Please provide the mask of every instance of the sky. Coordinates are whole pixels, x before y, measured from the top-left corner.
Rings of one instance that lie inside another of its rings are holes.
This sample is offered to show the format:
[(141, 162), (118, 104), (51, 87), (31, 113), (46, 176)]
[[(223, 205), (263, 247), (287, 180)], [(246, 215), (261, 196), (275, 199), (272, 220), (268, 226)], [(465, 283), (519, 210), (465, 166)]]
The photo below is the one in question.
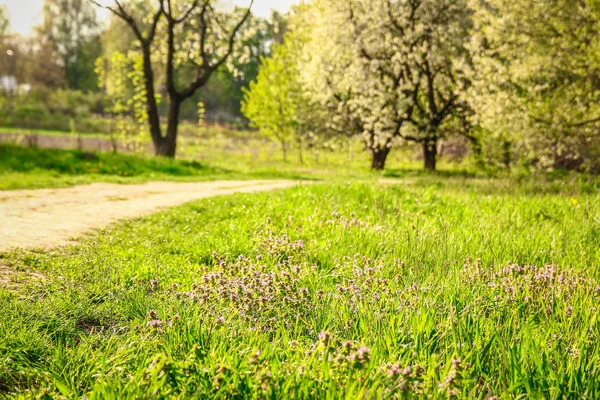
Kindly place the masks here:
[[(29, 34), (33, 26), (39, 23), (41, 19), (41, 11), (44, 0), (0, 0), (0, 5), (7, 5), (11, 18), (11, 27), (12, 31), (25, 35)], [(283, 12), (287, 11), (292, 4), (298, 2), (295, 0), (255, 0), (253, 7), (254, 13), (261, 16), (269, 16), (271, 8)], [(226, 0), (226, 2), (241, 5), (248, 5), (251, 0)]]

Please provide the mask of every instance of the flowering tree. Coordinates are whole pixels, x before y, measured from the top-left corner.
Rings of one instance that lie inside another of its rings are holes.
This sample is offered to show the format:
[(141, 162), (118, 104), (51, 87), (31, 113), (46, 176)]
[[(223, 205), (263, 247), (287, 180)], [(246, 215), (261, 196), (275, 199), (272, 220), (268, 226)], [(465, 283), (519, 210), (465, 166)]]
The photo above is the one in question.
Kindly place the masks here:
[(600, 2), (596, 0), (472, 0), (476, 12), (477, 34), (473, 40), (479, 48), (470, 99), (470, 103), (476, 111), (474, 122), (487, 130), (494, 142), (501, 141), (512, 144), (512, 151), (522, 155), (527, 163), (543, 168), (559, 168), (600, 170), (600, 93), (597, 88), (600, 84), (600, 25)]
[(322, 102), (329, 102), (342, 92), (341, 98), (350, 105), (338, 109), (351, 112), (362, 131), (372, 156), (372, 169), (383, 169), (393, 143), (397, 139), (417, 142), (423, 145), (425, 169), (436, 169), (437, 142), (444, 134), (443, 125), (456, 113), (465, 110), (467, 104), (462, 99), (463, 91), (469, 84), (465, 71), (470, 64), (470, 52), (468, 46), (471, 12), (463, 0), (316, 0), (308, 18), (312, 23), (312, 39), (307, 51), (310, 67), (305, 69), (305, 81), (315, 87), (313, 93), (320, 93)]
[[(142, 54), (144, 79), (148, 124), (157, 155), (175, 157), (176, 149), (180, 109), (183, 102), (193, 96), (197, 90), (206, 85), (214, 72), (227, 62), (235, 47), (237, 37), (250, 14), (250, 7), (246, 10), (237, 9), (238, 18), (218, 10), (215, 6), (216, 0), (150, 0), (143, 2), (132, 2), (131, 7), (119, 0), (111, 0), (112, 5), (101, 4), (96, 0), (89, 0), (99, 6), (107, 9), (119, 18), (125, 21), (134, 34)], [(153, 61), (165, 67), (165, 82), (169, 103), (169, 111), (166, 131), (163, 135), (160, 121), (156, 93)], [(193, 76), (188, 83), (181, 82), (182, 71), (194, 70)], [(135, 18), (139, 14), (149, 16), (145, 18)]]

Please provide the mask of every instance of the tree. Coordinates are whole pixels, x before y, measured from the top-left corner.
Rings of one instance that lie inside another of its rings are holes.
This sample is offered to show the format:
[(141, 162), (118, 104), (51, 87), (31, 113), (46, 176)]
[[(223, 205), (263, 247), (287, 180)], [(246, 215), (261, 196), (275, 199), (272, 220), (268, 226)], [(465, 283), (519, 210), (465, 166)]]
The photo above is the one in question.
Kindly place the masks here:
[(299, 53), (294, 49), (295, 43), (291, 37), (287, 37), (282, 45), (274, 45), (272, 57), (264, 58), (256, 81), (251, 83), (249, 89), (245, 91), (245, 98), (242, 104), (242, 110), (244, 114), (264, 135), (275, 138), (281, 144), (283, 159), (287, 161), (287, 150), (289, 142), (294, 141), (297, 146), (300, 162), (302, 162), (302, 152), (303, 140), (310, 129), (310, 114), (316, 111), (310, 105), (310, 101), (305, 92), (302, 84), (298, 79), (299, 75), (297, 59)]
[(400, 35), (417, 20), (422, 25), (424, 41), (421, 46), (415, 47), (413, 55), (418, 69), (422, 77), (422, 84), (414, 103), (414, 112), (410, 120), (415, 129), (412, 134), (402, 135), (406, 139), (420, 143), (423, 148), (424, 169), (436, 170), (438, 142), (446, 135), (453, 132), (468, 135), (468, 131), (457, 129), (448, 130), (443, 128), (452, 126), (453, 120), (461, 121), (471, 112), (465, 96), (470, 85), (469, 73), (472, 68), (473, 56), (469, 47), (472, 27), (472, 11), (464, 1), (459, 0), (428, 1), (410, 1), (409, 18), (405, 22), (407, 28), (402, 28), (402, 19), (394, 16), (395, 10), (390, 8), (388, 12), (393, 20), (392, 26)]
[(10, 16), (7, 7), (4, 5), (0, 5), (0, 38), (7, 36), (10, 30)]
[(242, 120), (241, 104), (244, 97), (244, 90), (249, 87), (250, 82), (255, 81), (263, 58), (271, 56), (271, 45), (278, 42), (281, 29), (284, 19), (280, 14), (274, 12), (272, 16), (268, 19), (253, 15), (249, 17), (244, 26), (244, 33), (238, 42), (238, 50), (232, 54), (228, 66), (222, 66), (213, 76), (206, 86), (194, 96), (193, 101), (189, 101), (182, 111), (183, 118), (191, 118), (197, 111), (197, 103), (202, 102), (206, 109), (206, 120), (219, 120), (222, 116), (227, 121), (234, 119)]
[[(103, 6), (115, 15), (125, 21), (134, 34), (143, 58), (144, 80), (146, 95), (148, 122), (156, 154), (162, 156), (175, 157), (176, 151), (179, 117), (182, 103), (193, 96), (197, 90), (206, 85), (212, 74), (226, 62), (234, 50), (237, 35), (250, 15), (251, 0), (250, 6), (237, 21), (216, 9), (212, 0), (190, 0), (186, 1), (166, 0), (158, 0), (150, 2), (154, 7), (145, 10), (146, 19), (138, 19), (120, 0), (114, 0), (114, 6)], [(163, 135), (156, 96), (155, 75), (153, 68), (153, 56), (155, 50), (164, 54), (165, 83), (169, 104), (168, 118), (166, 131)], [(195, 71), (195, 77), (186, 84), (179, 82), (178, 68), (183, 69), (192, 67)], [(157, 35), (159, 28), (164, 30), (164, 35)], [(89, 0), (98, 5), (102, 7), (96, 0)]]
[(600, 2), (596, 0), (472, 0), (473, 6), (476, 10), (477, 32), (476, 41), (480, 49), (469, 102), (476, 111), (474, 122), (489, 131), (490, 141), (507, 143), (512, 152), (520, 154), (527, 163), (540, 168), (558, 168), (600, 170), (600, 93), (597, 89), (600, 85)]
[(44, 21), (37, 29), (41, 47), (52, 50), (59, 59), (64, 72), (65, 80), (68, 88), (78, 90), (97, 90), (97, 84), (93, 66), (95, 60), (101, 53), (99, 33), (99, 26), (94, 9), (87, 0), (45, 0), (43, 11)]
[(459, 101), (467, 81), (463, 76), (468, 50), (469, 10), (463, 0), (319, 0), (311, 16), (313, 36), (308, 54), (312, 60), (306, 79), (316, 87), (315, 92), (325, 93), (327, 103), (336, 94), (350, 103), (348, 108), (360, 122), (353, 125), (361, 126), (368, 147), (372, 154), (372, 169), (383, 169), (394, 142), (398, 140), (414, 141), (423, 144), (425, 169), (435, 169), (437, 143), (444, 133), (441, 127), (453, 114), (464, 108), (464, 102)]
[(0, 8), (0, 51), (2, 55), (0, 59), (0, 75), (6, 75), (13, 76), (16, 57), (16, 51), (12, 38), (9, 34), (10, 32), (10, 17), (6, 6), (2, 5)]

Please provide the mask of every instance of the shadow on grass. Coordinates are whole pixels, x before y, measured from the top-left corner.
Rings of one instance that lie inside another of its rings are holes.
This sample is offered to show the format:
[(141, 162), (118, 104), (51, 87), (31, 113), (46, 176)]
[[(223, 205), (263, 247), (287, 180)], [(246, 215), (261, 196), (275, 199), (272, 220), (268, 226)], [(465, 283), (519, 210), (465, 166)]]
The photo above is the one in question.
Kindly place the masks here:
[(33, 183), (8, 182), (8, 175), (3, 189), (51, 187), (58, 185), (53, 180), (61, 177), (69, 179), (76, 177), (76, 181), (70, 181), (59, 184), (60, 186), (109, 180), (124, 183), (131, 183), (152, 180), (190, 180), (273, 179), (310, 180), (319, 180), (315, 177), (298, 171), (291, 171), (272, 168), (243, 172), (232, 169), (211, 166), (195, 160), (183, 160), (158, 157), (100, 152), (89, 152), (73, 150), (32, 148), (9, 144), (0, 144), (0, 173), (8, 174), (13, 173), (12, 180), (22, 180), (23, 174), (33, 179)]
[(421, 178), (425, 177), (434, 178), (485, 178), (486, 176), (480, 173), (464, 169), (450, 170), (426, 171), (422, 169), (389, 169), (382, 172), (382, 176), (385, 178)]
[(177, 177), (191, 177), (201, 175), (225, 175), (234, 173), (226, 169), (207, 166), (197, 161), (175, 160), (169, 159), (107, 153), (94, 153), (71, 150), (63, 150), (32, 148), (4, 144), (0, 146), (0, 170), (15, 172), (50, 171), (66, 175), (105, 175), (130, 177), (147, 176), (154, 174), (162, 174)]
[(600, 177), (596, 175), (585, 174), (571, 171), (558, 170), (549, 172), (541, 171), (536, 172), (523, 170), (505, 171), (480, 171), (460, 170), (426, 171), (414, 169), (395, 169), (383, 171), (382, 176), (389, 179), (410, 180), (412, 185), (419, 187), (433, 187), (450, 191), (475, 192), (480, 195), (512, 195), (516, 194), (528, 196), (535, 196), (557, 194), (572, 196), (587, 194), (600, 194)]

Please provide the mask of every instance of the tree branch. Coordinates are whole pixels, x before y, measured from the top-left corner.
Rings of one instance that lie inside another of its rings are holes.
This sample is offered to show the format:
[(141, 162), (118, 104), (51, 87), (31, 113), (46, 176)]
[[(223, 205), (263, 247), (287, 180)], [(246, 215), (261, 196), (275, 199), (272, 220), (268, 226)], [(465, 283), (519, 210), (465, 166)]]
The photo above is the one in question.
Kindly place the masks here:
[(228, 48), (226, 53), (211, 69), (215, 70), (225, 62), (227, 58), (231, 55), (235, 43), (235, 39), (237, 34), (248, 18), (251, 13), (251, 8), (255, 0), (251, 0), (250, 4), (245, 14), (235, 27), (231, 34), (229, 38)]
[(255, 0), (251, 0), (249, 7), (241, 20), (236, 25), (229, 36), (227, 49), (224, 55), (219, 58), (217, 62), (211, 65), (205, 50), (205, 46), (207, 35), (208, 25), (206, 21), (206, 13), (210, 4), (206, 1), (200, 14), (202, 26), (201, 31), (200, 55), (202, 59), (202, 63), (199, 67), (198, 75), (195, 81), (186, 89), (181, 92), (180, 95), (183, 99), (190, 97), (201, 87), (205, 85), (212, 73), (220, 67), (227, 59), (233, 51), (236, 37), (239, 31), (251, 14), (251, 8)]
[(119, 0), (114, 0), (117, 8), (100, 4), (97, 0), (89, 0), (90, 2), (98, 7), (106, 9), (119, 18), (126, 22), (131, 28), (137, 38), (143, 46), (148, 46), (153, 40), (156, 32), (157, 26), (164, 9), (164, 0), (159, 0), (159, 10), (154, 14), (150, 30), (146, 39), (144, 36), (133, 16), (127, 12)]

